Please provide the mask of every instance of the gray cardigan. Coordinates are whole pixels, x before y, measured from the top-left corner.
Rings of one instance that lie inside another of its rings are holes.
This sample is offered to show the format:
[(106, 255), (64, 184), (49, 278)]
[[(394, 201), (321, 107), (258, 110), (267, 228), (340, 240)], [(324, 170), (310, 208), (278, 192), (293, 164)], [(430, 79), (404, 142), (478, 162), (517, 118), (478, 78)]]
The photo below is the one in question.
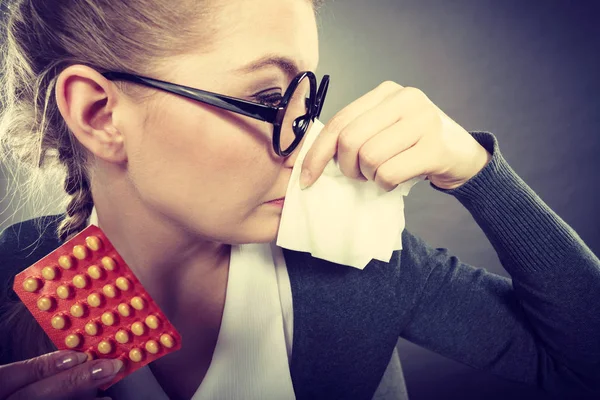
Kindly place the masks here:
[[(314, 258), (309, 254), (283, 249), (292, 288), (294, 326), (291, 374), (297, 399), (372, 399), (389, 365), (387, 377), (401, 379), (399, 364), (393, 354), (399, 337), (470, 366), (513, 380), (537, 386), (568, 399), (584, 393), (600, 399), (600, 262), (574, 231), (563, 221), (519, 178), (502, 157), (495, 136), (485, 132), (473, 132), (473, 136), (493, 155), (491, 162), (478, 174), (462, 186), (453, 190), (435, 189), (455, 196), (470, 212), (494, 247), (503, 266), (511, 276), (511, 280), (465, 264), (443, 249), (431, 247), (405, 229), (403, 235), (403, 250), (394, 252), (389, 263), (373, 260), (363, 271)], [(30, 246), (40, 235), (32, 220), (9, 227), (0, 237), (0, 279), (12, 300), (19, 301), (10, 290), (14, 274), (32, 264), (60, 244), (52, 232), (57, 218), (50, 218), (50, 226), (35, 247)], [(0, 344), (1, 363), (13, 361), (5, 345)], [(7, 343), (7, 338), (0, 337), (0, 343)]]
[(293, 293), (294, 329), (291, 374), (298, 399), (370, 399), (378, 386), (399, 336), (428, 349), (468, 365), (508, 379), (530, 384), (569, 399), (582, 392), (600, 399), (600, 262), (574, 231), (551, 210), (514, 172), (501, 155), (496, 138), (491, 133), (473, 132), (475, 139), (493, 154), (492, 160), (481, 172), (459, 188), (452, 190), (435, 189), (453, 195), (468, 209), (495, 249), (503, 266), (511, 276), (511, 280), (463, 263), (444, 249), (434, 249), (405, 229), (403, 236), (403, 250), (394, 252), (390, 263), (374, 260), (362, 271), (313, 258), (308, 254), (284, 250)]

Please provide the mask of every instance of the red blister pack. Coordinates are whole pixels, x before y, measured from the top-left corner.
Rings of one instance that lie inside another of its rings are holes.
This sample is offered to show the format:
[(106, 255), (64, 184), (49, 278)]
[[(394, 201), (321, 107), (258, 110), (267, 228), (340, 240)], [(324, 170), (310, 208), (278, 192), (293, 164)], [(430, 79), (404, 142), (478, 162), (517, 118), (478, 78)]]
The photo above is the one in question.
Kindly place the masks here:
[(114, 380), (103, 386), (104, 390), (141, 367), (165, 355), (181, 348), (181, 336), (152, 299), (100, 229), (92, 225), (31, 266), (15, 276), (14, 290), (58, 349), (69, 349), (85, 352), (89, 359), (107, 358), (123, 360), (124, 367)]

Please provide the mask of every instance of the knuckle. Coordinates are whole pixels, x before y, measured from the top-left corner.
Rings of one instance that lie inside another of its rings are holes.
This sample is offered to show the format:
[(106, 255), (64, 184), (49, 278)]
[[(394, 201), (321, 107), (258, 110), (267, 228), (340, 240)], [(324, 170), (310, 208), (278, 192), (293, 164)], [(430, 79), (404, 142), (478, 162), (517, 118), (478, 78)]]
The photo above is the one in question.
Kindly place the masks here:
[(390, 80), (386, 80), (379, 85), (379, 88), (389, 90), (399, 89), (403, 87), (402, 86), (395, 82)]
[(73, 389), (79, 387), (83, 383), (87, 381), (88, 375), (84, 369), (80, 368), (75, 368), (69, 372), (65, 378), (61, 383), (61, 385), (64, 390), (68, 390)]
[(416, 101), (418, 101), (422, 103), (428, 103), (429, 99), (427, 95), (420, 89), (413, 87), (406, 87), (403, 89), (403, 93)]
[(359, 156), (360, 164), (370, 169), (374, 169), (378, 167), (379, 163), (379, 159), (375, 152), (371, 149), (365, 145), (359, 151)]
[(356, 135), (353, 135), (351, 130), (347, 129), (342, 131), (338, 139), (338, 146), (340, 151), (347, 152), (358, 152), (358, 148), (362, 145), (353, 137)]
[(440, 130), (444, 125), (444, 120), (442, 115), (438, 112), (432, 109), (428, 116), (430, 122), (433, 126), (435, 129)]
[(433, 108), (429, 108), (419, 113), (415, 118), (415, 123), (425, 132), (439, 132), (443, 127), (444, 123), (442, 115)]
[(29, 359), (23, 362), (26, 366), (31, 372), (31, 374), (36, 381), (40, 380), (46, 377), (50, 372), (49, 357), (36, 357), (38, 358)]
[(424, 93), (419, 89), (414, 87), (408, 86), (404, 88), (403, 92), (407, 95), (414, 96), (412, 97), (417, 97), (422, 96), (420, 95)]
[(375, 181), (377, 184), (384, 188), (387, 188), (392, 187), (396, 184), (395, 181), (394, 177), (389, 168), (385, 168), (383, 167), (379, 169), (378, 169), (376, 174)]
[(339, 114), (335, 116), (327, 123), (327, 131), (330, 132), (335, 133), (339, 133), (342, 131), (346, 124), (344, 115), (340, 114)]

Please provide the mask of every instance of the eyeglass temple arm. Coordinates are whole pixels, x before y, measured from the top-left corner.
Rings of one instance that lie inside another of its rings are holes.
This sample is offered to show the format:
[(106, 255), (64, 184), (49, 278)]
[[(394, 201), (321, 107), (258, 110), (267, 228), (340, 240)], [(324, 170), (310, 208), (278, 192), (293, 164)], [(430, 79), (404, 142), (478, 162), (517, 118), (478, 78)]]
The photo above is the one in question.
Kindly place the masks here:
[(116, 72), (107, 72), (102, 74), (105, 77), (110, 80), (124, 80), (159, 89), (172, 93), (180, 95), (190, 99), (198, 101), (263, 121), (272, 123), (276, 121), (276, 117), (278, 112), (278, 108), (268, 106), (210, 92), (181, 85), (177, 85), (159, 80), (155, 79), (131, 74)]

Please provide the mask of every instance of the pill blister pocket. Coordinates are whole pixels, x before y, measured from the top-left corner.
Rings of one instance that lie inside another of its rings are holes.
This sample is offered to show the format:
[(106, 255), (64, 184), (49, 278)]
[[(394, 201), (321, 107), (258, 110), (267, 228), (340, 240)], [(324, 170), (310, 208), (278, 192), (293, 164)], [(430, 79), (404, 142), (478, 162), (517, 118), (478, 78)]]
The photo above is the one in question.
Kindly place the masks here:
[(103, 390), (140, 368), (157, 359), (181, 348), (181, 336), (142, 286), (131, 270), (100, 229), (92, 225), (31, 266), (15, 276), (14, 290), (58, 349), (70, 349), (87, 353), (89, 359), (111, 358), (123, 360), (124, 367), (114, 380), (103, 386)]

